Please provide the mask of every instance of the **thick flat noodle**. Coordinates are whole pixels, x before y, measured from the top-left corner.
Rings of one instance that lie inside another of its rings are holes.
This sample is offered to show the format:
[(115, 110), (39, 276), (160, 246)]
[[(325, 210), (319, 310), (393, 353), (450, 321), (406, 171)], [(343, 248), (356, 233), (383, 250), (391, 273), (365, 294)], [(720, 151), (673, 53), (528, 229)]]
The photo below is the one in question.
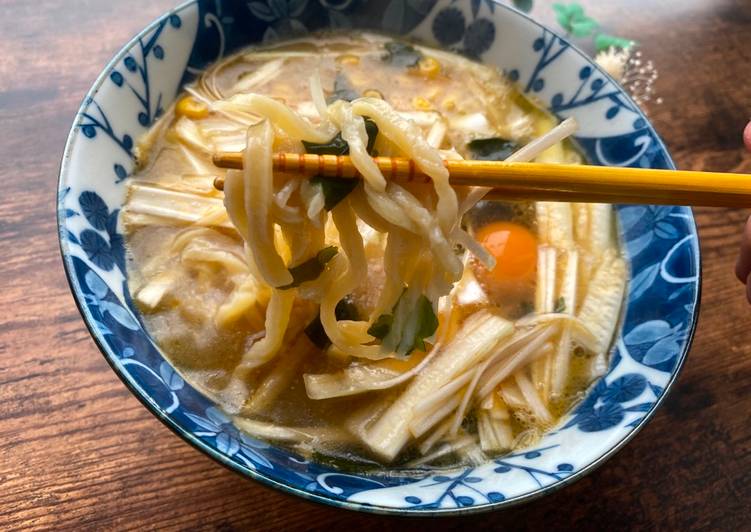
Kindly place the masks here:
[(449, 175), (438, 150), (429, 145), (419, 128), (414, 124), (403, 118), (384, 101), (372, 98), (362, 98), (352, 102), (352, 109), (354, 113), (371, 118), (379, 128), (379, 132), (385, 136), (400, 148), (409, 158), (413, 159), (418, 167), (432, 179), (438, 196), (437, 213), (440, 225), (444, 232), (448, 233), (456, 222), (458, 211), (458, 201), (455, 193), (449, 182)]
[(181, 255), (181, 261), (185, 264), (191, 265), (210, 264), (221, 267), (231, 275), (244, 274), (248, 273), (247, 263), (233, 252), (223, 249), (208, 247), (203, 242), (197, 241), (187, 246)]
[(311, 77), (309, 82), (312, 101), (322, 122), (325, 123), (324, 128), (328, 128), (332, 127), (328, 123), (330, 119), (324, 91), (322, 87), (319, 71), (317, 69)]
[(463, 271), (463, 266), (460, 259), (455, 254), (452, 246), (428, 210), (411, 194), (405, 189), (393, 183), (389, 187), (389, 195), (403, 210), (417, 226), (422, 234), (430, 243), (435, 258), (445, 271), (449, 273), (453, 280), (459, 280)]
[(265, 324), (265, 337), (253, 344), (249, 350), (243, 357), (235, 372), (236, 377), (242, 378), (251, 370), (264, 364), (273, 359), (283, 344), (284, 335), (288, 326), (296, 293), (295, 289), (281, 290), (275, 289), (272, 293), (266, 313)]
[(270, 298), (270, 289), (265, 285), (259, 282), (254, 276), (249, 274), (231, 293), (227, 299), (217, 310), (214, 316), (214, 323), (217, 328), (228, 330), (236, 325), (242, 319), (251, 326), (252, 330), (259, 331), (265, 326), (264, 310)]
[(338, 231), (340, 244), (343, 252), (347, 257), (349, 264), (349, 268), (348, 272), (353, 282), (360, 282), (367, 274), (367, 262), (363, 239), (357, 226), (357, 220), (354, 212), (348, 200), (344, 200), (332, 210), (332, 219)]
[[(353, 341), (342, 329), (336, 317), (335, 309), (337, 305), (345, 296), (349, 294), (353, 286), (348, 274), (348, 266), (346, 258), (340, 254), (334, 257), (330, 262), (330, 269), (327, 273), (331, 276), (331, 282), (327, 283), (330, 288), (323, 295), (320, 305), (320, 320), (326, 334), (334, 346), (349, 355), (357, 357), (378, 360), (391, 356), (390, 352), (383, 354), (379, 345), (363, 345), (364, 342)], [(369, 337), (371, 341), (376, 339), (368, 335), (364, 340)]]
[(247, 214), (245, 210), (244, 189), (244, 181), (243, 172), (238, 170), (231, 170), (226, 173), (224, 188), (224, 204), (230, 220), (244, 240), (248, 242), (248, 221)]
[(349, 203), (346, 199), (334, 208), (331, 215), (337, 228), (343, 253), (331, 259), (332, 267), (328, 273), (333, 280), (329, 283), (329, 287), (321, 300), (320, 319), (326, 333), (333, 345), (349, 355), (372, 359), (379, 359), (390, 355), (390, 353), (382, 354), (379, 345), (364, 345), (376, 340), (367, 333), (367, 327), (346, 327), (344, 322), (339, 322), (336, 317), (336, 307), (341, 300), (355, 289), (367, 275), (367, 264), (362, 237), (357, 228), (356, 219)]
[(331, 115), (341, 130), (342, 138), (348, 143), (351, 161), (363, 177), (368, 186), (379, 192), (385, 191), (386, 181), (382, 173), (367, 150), (368, 138), (364, 120), (361, 116), (353, 114), (352, 107), (349, 103), (340, 101), (331, 106)]
[(372, 210), (388, 222), (396, 226), (416, 234), (420, 231), (410, 218), (396, 202), (391, 198), (387, 192), (380, 192), (372, 188), (366, 184), (364, 189), (368, 203)]
[(337, 133), (329, 122), (323, 122), (318, 129), (309, 122), (287, 106), (280, 102), (269, 97), (256, 94), (240, 94), (232, 97), (229, 101), (235, 104), (241, 109), (263, 117), (271, 121), (274, 125), (291, 137), (309, 142), (322, 143), (328, 142)]
[(368, 202), (368, 199), (364, 187), (358, 186), (349, 196), (350, 201), (353, 208), (357, 214), (359, 219), (375, 230), (381, 233), (386, 234), (390, 232), (390, 224), (375, 211)]
[(318, 228), (323, 227), (323, 218), (325, 203), (325, 197), (320, 186), (312, 184), (307, 180), (303, 180), (300, 187), (300, 198), (305, 207), (306, 214), (309, 220)]
[[(233, 222), (241, 224), (246, 220), (246, 226), (237, 225), (239, 232), (245, 237), (262, 277), (266, 283), (273, 287), (284, 286), (292, 283), (292, 278), (285, 264), (274, 245), (274, 230), (270, 215), (270, 209), (273, 198), (273, 179), (271, 161), (271, 152), (273, 141), (273, 129), (267, 120), (256, 126), (251, 126), (248, 130), (248, 142), (244, 157), (244, 165), (242, 186), (238, 185), (236, 174), (229, 173), (230, 183), (225, 183), (225, 204)], [(237, 193), (242, 192), (244, 215), (239, 212)]]
[(315, 256), (319, 251), (325, 247), (325, 233), (323, 227), (317, 227), (312, 222), (308, 221), (298, 225), (290, 226), (284, 226), (282, 230), (289, 247), (293, 252), (291, 263), (293, 265), (298, 265), (307, 259)]

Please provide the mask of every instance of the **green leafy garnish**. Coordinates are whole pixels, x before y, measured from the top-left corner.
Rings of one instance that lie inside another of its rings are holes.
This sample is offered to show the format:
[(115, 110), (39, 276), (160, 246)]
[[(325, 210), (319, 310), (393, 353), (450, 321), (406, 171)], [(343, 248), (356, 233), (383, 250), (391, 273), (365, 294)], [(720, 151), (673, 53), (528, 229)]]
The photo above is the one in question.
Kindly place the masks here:
[(502, 138), (495, 137), (491, 138), (471, 140), (466, 146), (471, 151), (472, 159), (476, 160), (497, 161), (502, 161), (506, 159), (518, 149), (518, 145), (512, 141)]
[(384, 346), (395, 346), (394, 351), (401, 356), (406, 356), (416, 349), (424, 351), (426, 348), (424, 340), (434, 334), (438, 327), (438, 321), (430, 301), (424, 295), (420, 295), (416, 302), (410, 302), (406, 296), (408, 292), (404, 291), (395, 305), (391, 314), (380, 315), (367, 332), (377, 338), (381, 339)]
[(603, 33), (599, 33), (594, 40), (597, 52), (601, 52), (611, 48), (627, 50), (633, 47), (637, 43), (632, 40), (610, 35)]
[(393, 41), (385, 44), (386, 54), (382, 56), (382, 60), (396, 67), (410, 68), (416, 66), (423, 56), (422, 53), (409, 44), (400, 42)]
[[(332, 343), (326, 334), (321, 322), (319, 313), (306, 327), (304, 331), (313, 344), (321, 349), (325, 349)], [(335, 315), (337, 320), (359, 320), (359, 314), (356, 306), (349, 295), (339, 302), (335, 308)]]
[(562, 313), (566, 311), (566, 303), (565, 298), (561, 296), (556, 300), (554, 308), (554, 312), (557, 313)]
[(573, 2), (569, 4), (557, 3), (552, 5), (556, 14), (556, 18), (561, 27), (570, 35), (577, 37), (587, 37), (592, 35), (599, 25), (595, 20), (585, 14), (584, 8), (577, 2)]
[(288, 269), (294, 280), (289, 284), (279, 288), (286, 289), (296, 287), (303, 283), (317, 279), (323, 271), (326, 265), (338, 252), (337, 246), (329, 246), (319, 251), (316, 256), (309, 259), (300, 264)]
[[(439, 323), (432, 306), (431, 302), (423, 295), (421, 295), (418, 302), (416, 311), (414, 315), (418, 324), (414, 340), (409, 341), (406, 345), (411, 346), (405, 354), (409, 354), (414, 349), (419, 349), (425, 352), (425, 347), (424, 339), (432, 336), (437, 330)], [(400, 349), (404, 344), (404, 337), (400, 345)]]

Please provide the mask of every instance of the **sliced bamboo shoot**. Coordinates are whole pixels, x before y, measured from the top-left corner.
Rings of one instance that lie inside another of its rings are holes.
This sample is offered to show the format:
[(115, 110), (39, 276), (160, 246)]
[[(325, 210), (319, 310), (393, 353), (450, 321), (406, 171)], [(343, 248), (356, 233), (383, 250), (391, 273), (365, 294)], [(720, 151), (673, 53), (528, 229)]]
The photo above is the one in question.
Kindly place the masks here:
[[(565, 324), (555, 352), (546, 358), (545, 377), (541, 391), (544, 404), (549, 404), (551, 397), (560, 395), (567, 381), (570, 359), (572, 328), (571, 324)], [(561, 279), (558, 294), (558, 301), (560, 305), (559, 312), (569, 315), (575, 314), (577, 302), (579, 253), (572, 249), (567, 251), (561, 262)]]
[(626, 265), (622, 258), (616, 256), (611, 252), (606, 254), (601, 264), (595, 272), (578, 315), (579, 319), (591, 330), (596, 340), (594, 345), (596, 355), (606, 354), (610, 345), (617, 324), (626, 282)]
[[(154, 218), (161, 220), (161, 224), (184, 225), (196, 223), (218, 211), (224, 212), (224, 205), (221, 199), (198, 194), (169, 190), (158, 186), (134, 183), (129, 186), (129, 198), (127, 206), (124, 212), (124, 221), (126, 225), (140, 225), (144, 223), (153, 223)], [(225, 215), (217, 220), (217, 226), (231, 229), (233, 226)]]
[(615, 248), (613, 222), (613, 209), (611, 205), (607, 204), (589, 204), (590, 232), (588, 240), (589, 248), (596, 256), (600, 256), (607, 251)]
[(514, 376), (515, 381), (530, 408), (531, 412), (535, 417), (537, 422), (547, 425), (552, 422), (552, 417), (545, 404), (538, 394), (536, 389), (525, 373), (524, 371), (517, 371)]
[(541, 242), (548, 245), (554, 246), (560, 249), (568, 249), (574, 246), (574, 233), (572, 212), (570, 204), (566, 203), (550, 202), (536, 202), (536, 213), (539, 237)]
[(502, 341), (513, 333), (513, 325), (506, 320), (487, 311), (480, 311), (468, 319), (456, 336), (422, 372), (367, 433), (365, 443), (377, 454), (387, 461), (392, 461), (410, 437), (409, 426), (412, 420), (412, 410), (417, 403), (484, 358)]
[(305, 334), (300, 334), (288, 349), (280, 356), (272, 369), (246, 403), (243, 409), (243, 414), (250, 413), (261, 413), (268, 409), (277, 398), (283, 393), (298, 374), (300, 368), (305, 361), (316, 353), (317, 349), (310, 341)]
[(262, 284), (252, 275), (248, 275), (245, 281), (236, 288), (225, 302), (218, 308), (214, 318), (214, 324), (219, 329), (228, 329), (236, 325), (239, 320), (243, 319), (250, 325), (252, 330), (262, 330), (265, 322), (265, 310), (271, 295), (271, 290), (266, 286)]
[[(536, 295), (535, 308), (537, 314), (547, 314), (555, 312), (556, 300), (557, 250), (554, 246), (543, 245), (538, 248), (538, 261)], [(534, 383), (541, 390), (546, 379), (546, 359), (539, 359), (534, 362), (532, 366), (532, 378)]]
[(140, 289), (136, 295), (136, 299), (140, 305), (151, 310), (155, 309), (160, 303), (163, 298), (172, 287), (175, 281), (174, 275), (168, 271), (151, 279), (144, 287)]

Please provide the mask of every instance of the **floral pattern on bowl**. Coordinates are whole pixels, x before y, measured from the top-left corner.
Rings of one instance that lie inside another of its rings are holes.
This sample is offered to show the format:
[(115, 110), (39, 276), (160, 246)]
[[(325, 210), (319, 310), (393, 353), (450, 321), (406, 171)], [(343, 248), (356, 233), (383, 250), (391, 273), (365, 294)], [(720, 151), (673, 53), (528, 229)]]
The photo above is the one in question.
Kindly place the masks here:
[(146, 333), (128, 292), (123, 238), (118, 227), (118, 214), (124, 200), (124, 181), (133, 168), (133, 142), (170, 105), (182, 84), (194, 78), (201, 68), (243, 46), (323, 29), (357, 28), (398, 34), (462, 53), (503, 69), (517, 85), (560, 118), (575, 116), (582, 126), (575, 139), (591, 163), (618, 166), (674, 168), (668, 153), (646, 118), (618, 85), (568, 42), (520, 13), (490, 0), (253, 0), (245, 2), (194, 0), (163, 16), (125, 46), (97, 80), (78, 113), (65, 150), (58, 192), (58, 218), (61, 249), (73, 294), (86, 323), (103, 354), (127, 386), (159, 418), (184, 439), (223, 464), (254, 479), (313, 500), (364, 511), (418, 515), (485, 510), (534, 498), (577, 479), (603, 462), (638, 432), (664, 397), (685, 360), (698, 313), (700, 266), (696, 228), (690, 210), (683, 207), (618, 206), (620, 233), (629, 260), (631, 279), (621, 330), (614, 345), (608, 374), (594, 385), (583, 402), (535, 447), (472, 467), (449, 471), (399, 471), (353, 474), (315, 463), (241, 433), (221, 411), (175, 372)]

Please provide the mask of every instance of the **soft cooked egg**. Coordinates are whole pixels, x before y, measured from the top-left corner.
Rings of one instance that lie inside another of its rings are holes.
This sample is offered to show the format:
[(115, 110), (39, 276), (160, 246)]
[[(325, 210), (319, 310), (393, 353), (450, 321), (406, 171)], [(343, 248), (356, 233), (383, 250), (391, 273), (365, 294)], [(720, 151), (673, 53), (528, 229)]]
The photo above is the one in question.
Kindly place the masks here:
[(502, 303), (520, 303), (529, 299), (534, 292), (534, 287), (536, 272), (538, 242), (537, 238), (528, 228), (516, 223), (504, 221), (498, 221), (480, 227), (475, 234), (476, 240), (486, 248), (496, 259), (496, 266), (490, 271), (481, 266), (477, 266), (477, 275), (491, 298)]

